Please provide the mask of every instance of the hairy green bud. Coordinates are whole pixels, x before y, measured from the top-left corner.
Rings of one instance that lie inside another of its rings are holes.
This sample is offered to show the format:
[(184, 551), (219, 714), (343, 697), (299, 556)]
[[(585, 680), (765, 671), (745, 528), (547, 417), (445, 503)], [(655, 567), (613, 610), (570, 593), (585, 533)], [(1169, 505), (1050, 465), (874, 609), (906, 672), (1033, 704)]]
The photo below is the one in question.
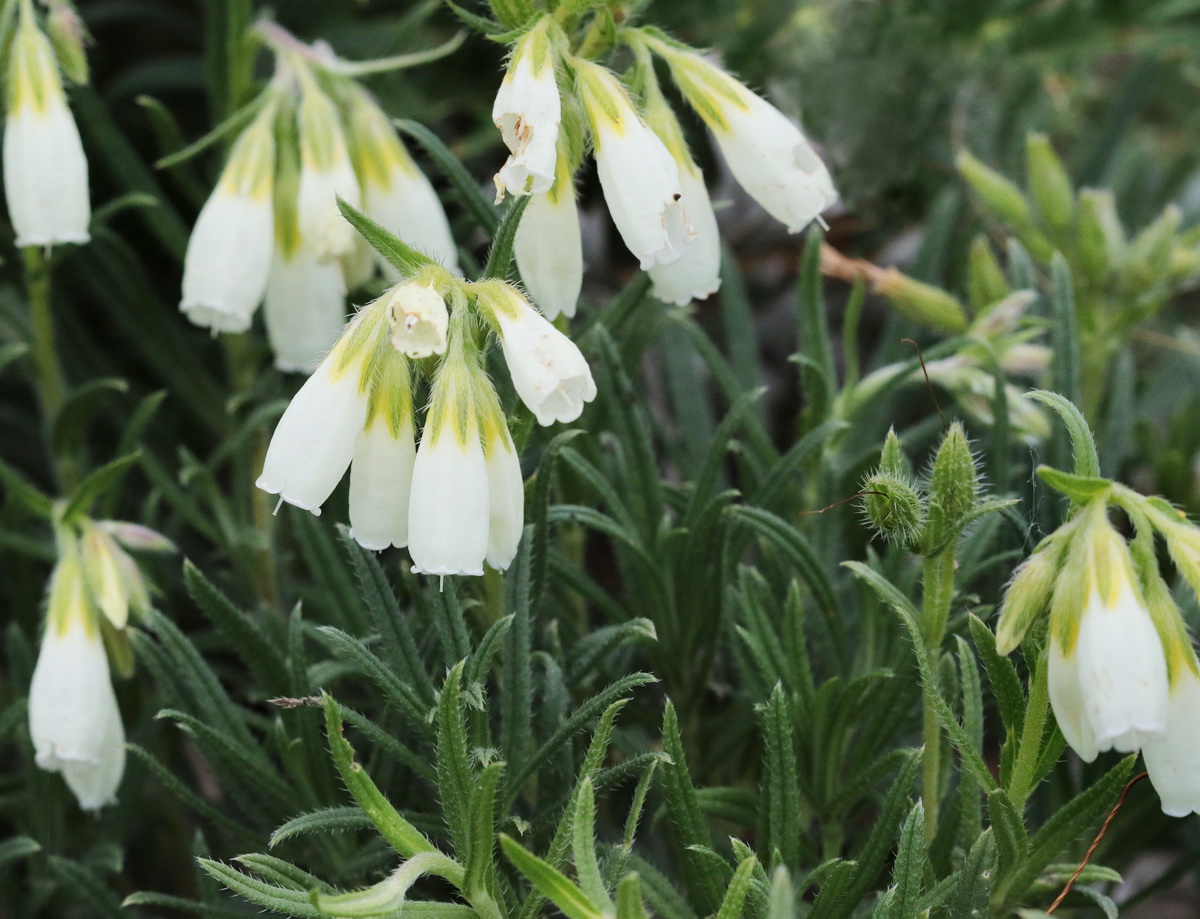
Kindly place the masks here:
[(894, 268), (890, 268), (875, 283), (875, 290), (887, 298), (892, 305), (903, 315), (917, 322), (940, 331), (961, 332), (967, 328), (967, 316), (961, 303), (952, 295), (934, 286), (918, 281), (903, 274)]
[(912, 475), (911, 465), (903, 451), (902, 443), (896, 434), (894, 428), (889, 428), (880, 456), (880, 461), (877, 474), (908, 480)]
[(1059, 234), (1065, 234), (1074, 220), (1075, 196), (1069, 176), (1046, 135), (1037, 133), (1028, 135), (1026, 147), (1027, 179), (1030, 196), (1037, 211), (1046, 225)]
[(1116, 211), (1114, 197), (1109, 190), (1084, 189), (1079, 196), (1076, 246), (1080, 273), (1083, 279), (1097, 285), (1103, 283), (1107, 276), (1120, 265), (1124, 258), (1126, 243), (1124, 231)]
[(869, 524), (888, 540), (907, 544), (915, 541), (921, 531), (924, 515), (924, 510), (921, 498), (912, 482), (906, 478), (879, 472), (864, 481), (862, 490), (866, 493), (863, 499), (863, 510)]
[(977, 313), (986, 311), (986, 308), (1003, 300), (1011, 291), (1003, 272), (986, 237), (981, 234), (974, 239), (969, 250), (968, 271), (968, 292), (971, 305)]
[(1174, 205), (1168, 205), (1154, 222), (1143, 229), (1131, 243), (1121, 281), (1123, 290), (1136, 296), (1161, 282), (1169, 271), (1175, 247), (1176, 236), (1182, 219), (1182, 212)]
[(1064, 555), (1070, 540), (1050, 537), (1028, 559), (1017, 568), (1003, 599), (997, 631), (997, 651), (1002, 654), (1009, 654), (1018, 647), (1030, 627), (1047, 611)]
[(1029, 201), (1017, 185), (998, 172), (985, 165), (964, 149), (955, 161), (959, 172), (970, 186), (979, 205), (986, 213), (1010, 230), (1029, 251), (1034, 258), (1044, 263), (1048, 262), (1053, 254), (1054, 247), (1041, 231), (1037, 229)]
[(979, 491), (979, 475), (969, 442), (960, 423), (956, 422), (950, 426), (933, 460), (928, 491), (929, 498), (928, 521), (924, 536), (927, 551), (935, 551), (955, 536), (964, 519), (974, 508)]
[(85, 46), (90, 37), (79, 15), (72, 5), (64, 0), (55, 0), (50, 5), (50, 10), (46, 21), (47, 31), (62, 70), (71, 81), (77, 84), (87, 84), (89, 80), (89, 70), (85, 50)]

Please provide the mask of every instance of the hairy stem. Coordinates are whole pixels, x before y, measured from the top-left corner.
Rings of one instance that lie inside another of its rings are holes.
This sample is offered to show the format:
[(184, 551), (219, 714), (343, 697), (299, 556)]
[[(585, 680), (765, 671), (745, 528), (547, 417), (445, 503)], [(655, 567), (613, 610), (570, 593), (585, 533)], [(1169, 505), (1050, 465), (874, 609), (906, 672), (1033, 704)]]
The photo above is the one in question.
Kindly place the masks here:
[[(936, 554), (925, 559), (923, 575), (923, 628), (926, 647), (935, 666), (939, 659), (948, 619), (954, 588), (955, 552), (953, 543)], [(932, 843), (937, 832), (940, 813), (941, 763), (941, 730), (930, 695), (935, 687), (926, 687), (924, 694), (923, 738), (925, 750), (922, 762), (922, 798), (926, 815), (925, 832), (926, 844)]]
[(54, 446), (54, 426), (66, 399), (67, 384), (58, 353), (51, 302), (51, 269), (49, 260), (35, 245), (22, 248), (30, 316), (32, 357), (35, 369), (35, 382), (41, 404), (47, 454), (51, 459), (61, 490), (69, 489), (75, 482), (77, 477), (74, 464), (69, 457), (57, 456)]

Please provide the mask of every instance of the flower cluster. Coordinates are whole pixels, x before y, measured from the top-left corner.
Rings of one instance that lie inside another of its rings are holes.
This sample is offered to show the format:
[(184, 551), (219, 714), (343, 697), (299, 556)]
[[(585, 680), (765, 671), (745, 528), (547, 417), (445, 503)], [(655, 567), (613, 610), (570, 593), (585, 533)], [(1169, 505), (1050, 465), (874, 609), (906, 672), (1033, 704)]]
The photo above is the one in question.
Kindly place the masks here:
[(59, 525), (57, 537), (59, 556), (50, 579), (45, 630), (29, 693), (29, 724), (38, 767), (61, 773), (84, 810), (95, 810), (113, 802), (125, 767), (124, 729), (110, 678), (110, 656), (118, 673), (127, 676), (132, 669), (132, 655), (124, 632), (131, 612), (144, 615), (150, 602), (147, 584), (126, 549), (168, 551), (174, 547), (162, 535), (134, 523), (82, 520), (71, 525)]
[[(1178, 570), (1193, 590), (1200, 592), (1200, 530), (1161, 499), (1146, 498), (1117, 483), (1042, 470), (1046, 482), (1070, 494), (1080, 507), (1064, 525), (1046, 538), (1016, 572), (1004, 600), (996, 641), (1003, 654), (1015, 649), (1034, 622), (1049, 609), (1048, 685), (1051, 703), (1064, 738), (1082, 759), (1089, 762), (1104, 751), (1141, 752), (1165, 813), (1178, 817), (1200, 811), (1200, 666), (1179, 610), (1158, 568), (1154, 542), (1161, 535)], [(1133, 522), (1136, 534), (1130, 544), (1115, 530), (1108, 517), (1110, 506), (1120, 507)]]
[(267, 332), (279, 369), (311, 373), (337, 338), (346, 320), (345, 292), (366, 282), (377, 267), (390, 272), (339, 214), (337, 197), (361, 208), (411, 246), (455, 269), (456, 251), (445, 214), (431, 185), (412, 159), (387, 116), (325, 45), (306, 46), (266, 23), (258, 29), (270, 39), (278, 57), (275, 78), (248, 111), (252, 118), (235, 141), (214, 191), (200, 213), (188, 245), (183, 276), (181, 308), (194, 323), (220, 331), (238, 332), (248, 329), (255, 309), (263, 302)]
[[(272, 437), (258, 487), (316, 515), (349, 467), (349, 516), (352, 536), (366, 548), (408, 547), (416, 571), (436, 575), (483, 575), (483, 563), (502, 571), (514, 558), (523, 527), (524, 486), (519, 459), (499, 398), (485, 370), (485, 332), (497, 333), (516, 392), (542, 425), (575, 420), (597, 393), (589, 368), (577, 347), (547, 320), (510, 284), (497, 280), (467, 282), (431, 262), (361, 309), (287, 408)], [(417, 447), (414, 393), (423, 377), (429, 380), (428, 408)]]
[(733, 174), (750, 195), (792, 232), (799, 232), (837, 199), (829, 173), (797, 126), (772, 105), (695, 51), (650, 28), (622, 28), (618, 39), (633, 51), (635, 62), (626, 82), (574, 49), (553, 15), (536, 20), (516, 41), (492, 113), (511, 155), (495, 178), (498, 194), (533, 195), (518, 231), (515, 252), (522, 279), (547, 316), (573, 315), (581, 286), (583, 266), (573, 177), (589, 138), (606, 203), (622, 239), (650, 275), (655, 297), (679, 305), (709, 296), (719, 287), (720, 249), (717, 224), (701, 172), (690, 153), (678, 121), (658, 84), (653, 57), (664, 60), (679, 91), (711, 130)]
[(66, 243), (86, 243), (89, 239), (90, 206), (88, 168), (77, 127), (66, 100), (59, 66), (78, 82), (86, 81), (86, 64), (82, 50), (83, 30), (76, 13), (66, 0), (53, 0), (47, 22), (49, 38), (40, 25), (31, 0), (21, 0), (18, 22), (7, 53), (7, 111), (4, 134), (3, 163), (5, 193), (17, 245), (46, 247)]

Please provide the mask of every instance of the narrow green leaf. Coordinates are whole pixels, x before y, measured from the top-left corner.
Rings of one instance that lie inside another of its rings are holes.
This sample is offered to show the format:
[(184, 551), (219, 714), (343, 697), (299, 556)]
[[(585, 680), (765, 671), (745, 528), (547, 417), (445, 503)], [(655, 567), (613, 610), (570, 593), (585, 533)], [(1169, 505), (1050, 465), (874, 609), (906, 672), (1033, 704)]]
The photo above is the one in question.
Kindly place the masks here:
[(641, 686), (657, 682), (657, 678), (647, 673), (633, 673), (619, 679), (583, 703), (554, 733), (525, 764), (507, 786), (506, 799), (510, 805), (515, 799), (526, 782), (576, 733), (583, 728), (590, 719), (598, 715), (614, 702)]
[(237, 607), (189, 560), (185, 558), (183, 568), (183, 580), (189, 596), (217, 627), (225, 638), (229, 647), (233, 649), (257, 679), (264, 690), (275, 693), (287, 692), (288, 676), (286, 665), (278, 653), (278, 644), (270, 639), (264, 628), (264, 623), (252, 621), (246, 613)]
[(623, 875), (617, 885), (616, 914), (617, 919), (649, 919), (646, 913), (642, 897), (639, 875), (634, 871)]
[(893, 869), (888, 915), (879, 919), (908, 919), (919, 915), (919, 905), (928, 859), (924, 843), (925, 814), (922, 802), (917, 801), (902, 826)]
[(581, 890), (591, 903), (601, 908), (601, 912), (613, 910), (614, 906), (602, 879), (596, 852), (595, 827), (595, 804), (592, 780), (585, 777), (580, 784), (576, 797), (573, 816), (573, 836), (572, 849), (575, 868)]
[(532, 197), (531, 195), (523, 195), (515, 198), (507, 208), (494, 234), (482, 275), (486, 278), (510, 278), (513, 274), (513, 256), (515, 240), (519, 223)]
[(475, 783), (470, 795), (469, 812), (470, 833), (468, 854), (465, 860), (466, 871), (464, 887), (469, 896), (478, 891), (492, 890), (497, 881), (495, 859), (496, 819), (496, 805), (497, 789), (506, 764), (494, 761), (482, 771)]
[(53, 500), (36, 487), (22, 472), (0, 459), (0, 483), (9, 497), (22, 505), (33, 514), (48, 520), (53, 516)]
[(753, 878), (753, 873), (758, 864), (755, 857), (751, 856), (741, 861), (734, 873), (716, 915), (715, 919), (740, 919), (745, 901)]
[(507, 835), (500, 835), (501, 847), (511, 862), (533, 885), (540, 893), (552, 902), (570, 919), (603, 919), (603, 911), (590, 902), (581, 890), (559, 871), (533, 854)]
[(89, 512), (93, 503), (117, 483), (131, 467), (139, 461), (141, 454), (136, 451), (108, 463), (91, 472), (75, 490), (60, 517), (64, 523), (72, 523)]
[(334, 763), (346, 786), (357, 803), (387, 842), (405, 859), (418, 853), (438, 851), (434, 845), (390, 804), (371, 778), (355, 759), (355, 751), (345, 736), (340, 710), (331, 695), (323, 694), (322, 701), (325, 713), (327, 738)]
[[(989, 915), (989, 902), (995, 880), (996, 844), (994, 835), (988, 829), (975, 843), (968, 854), (958, 875), (958, 881), (952, 892), (948, 892), (946, 915), (955, 917), (984, 916)], [(920, 904), (923, 909), (927, 908), (937, 892), (937, 887)]]
[(968, 624), (976, 648), (984, 665), (1006, 733), (1010, 737), (1019, 737), (1024, 723), (1025, 697), (1020, 678), (1015, 667), (1009, 658), (1001, 656), (997, 651), (995, 635), (982, 620), (973, 614), (968, 615)]
[(41, 845), (35, 840), (27, 836), (14, 836), (0, 843), (0, 871), (20, 860), (41, 851)]
[(466, 861), (470, 852), (469, 804), (475, 782), (469, 760), (465, 722), (465, 704), (462, 694), (462, 674), (466, 662), (460, 662), (451, 669), (443, 684), (438, 705), (437, 726), (437, 757), (438, 785), (444, 813), (455, 853), (461, 859)]
[(412, 275), (425, 266), (437, 264), (434, 260), (406, 244), (394, 234), (340, 197), (338, 197), (337, 204), (343, 216), (369, 244), (404, 276)]
[(781, 685), (776, 684), (767, 703), (758, 708), (765, 750), (764, 795), (767, 833), (761, 850), (770, 858), (776, 852), (782, 859), (782, 864), (794, 868), (800, 866), (800, 838), (801, 832), (800, 791), (797, 770), (797, 757), (790, 709)]
[(711, 914), (719, 908), (724, 893), (717, 878), (696, 855), (696, 847), (707, 848), (711, 842), (709, 830), (703, 819), (695, 789), (688, 768), (676, 712), (673, 703), (668, 699), (664, 712), (662, 732), (664, 750), (672, 760), (659, 770), (667, 814), (674, 830), (677, 852), (682, 864), (684, 882), (696, 910), (702, 914)]
[(1028, 853), (1029, 839), (1022, 819), (1004, 789), (995, 788), (988, 793), (988, 812), (990, 824), (996, 839), (998, 858), (998, 870), (1002, 876), (1012, 871), (1023, 862)]
[[(168, 170), (187, 161), (248, 124), (267, 101), (267, 92), (263, 92), (253, 101), (243, 106), (204, 135), (181, 149), (161, 158), (154, 164), (156, 169)], [(142, 97), (137, 101), (153, 113), (155, 100)]]
[(370, 818), (359, 806), (338, 806), (324, 808), (291, 818), (273, 832), (267, 844), (271, 849), (283, 841), (305, 835), (344, 832), (374, 827)]

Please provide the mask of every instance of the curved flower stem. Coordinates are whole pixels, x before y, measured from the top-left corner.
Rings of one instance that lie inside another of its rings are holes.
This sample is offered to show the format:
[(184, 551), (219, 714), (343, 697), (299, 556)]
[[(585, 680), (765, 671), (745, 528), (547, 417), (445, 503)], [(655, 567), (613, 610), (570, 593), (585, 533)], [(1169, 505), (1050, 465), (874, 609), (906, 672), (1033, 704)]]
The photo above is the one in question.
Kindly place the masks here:
[[(925, 559), (923, 575), (923, 625), (926, 647), (931, 658), (936, 663), (939, 659), (954, 589), (955, 550), (953, 542), (938, 553)], [(925, 834), (926, 844), (932, 843), (937, 833), (940, 812), (941, 766), (941, 730), (930, 694), (938, 690), (931, 686), (924, 689), (923, 738), (925, 750), (922, 760), (922, 799), (926, 815)]]
[(22, 248), (27, 293), (30, 311), (31, 344), (37, 390), (42, 407), (46, 446), (62, 490), (69, 489), (76, 481), (74, 464), (69, 458), (56, 455), (53, 433), (55, 423), (66, 399), (67, 385), (57, 349), (51, 301), (51, 269), (49, 260), (35, 245)]

